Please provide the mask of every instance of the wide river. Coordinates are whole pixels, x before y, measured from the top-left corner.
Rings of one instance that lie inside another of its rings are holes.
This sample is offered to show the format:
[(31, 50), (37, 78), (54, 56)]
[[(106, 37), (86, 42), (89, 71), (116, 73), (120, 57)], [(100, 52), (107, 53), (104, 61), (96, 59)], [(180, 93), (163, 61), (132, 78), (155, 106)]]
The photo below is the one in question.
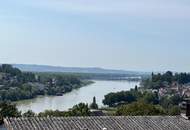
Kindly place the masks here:
[(102, 100), (104, 99), (104, 95), (105, 95), (111, 92), (116, 92), (124, 90), (130, 90), (130, 89), (135, 87), (135, 85), (139, 85), (139, 82), (123, 81), (101, 81), (95, 80), (93, 84), (74, 90), (71, 92), (67, 93), (62, 96), (46, 96), (38, 97), (34, 99), (28, 100), (19, 101), (15, 104), (17, 104), (17, 108), (23, 112), (26, 112), (27, 110), (31, 110), (37, 113), (47, 110), (67, 110), (73, 106), (81, 102), (88, 103), (89, 105), (92, 101), (94, 96), (96, 97), (97, 102), (100, 107), (103, 107)]

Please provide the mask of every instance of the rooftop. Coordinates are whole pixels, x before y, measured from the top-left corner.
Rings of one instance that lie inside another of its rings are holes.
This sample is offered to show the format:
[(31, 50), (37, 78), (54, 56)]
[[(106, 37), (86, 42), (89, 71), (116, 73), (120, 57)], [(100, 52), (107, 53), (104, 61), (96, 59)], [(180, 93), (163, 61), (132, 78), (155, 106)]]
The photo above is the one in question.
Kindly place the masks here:
[(190, 130), (190, 121), (183, 118), (179, 116), (139, 116), (115, 117), (111, 116), (113, 117), (55, 117), (41, 118), (37, 117), (29, 118), (6, 118), (5, 121), (5, 126), (6, 126), (8, 130)]

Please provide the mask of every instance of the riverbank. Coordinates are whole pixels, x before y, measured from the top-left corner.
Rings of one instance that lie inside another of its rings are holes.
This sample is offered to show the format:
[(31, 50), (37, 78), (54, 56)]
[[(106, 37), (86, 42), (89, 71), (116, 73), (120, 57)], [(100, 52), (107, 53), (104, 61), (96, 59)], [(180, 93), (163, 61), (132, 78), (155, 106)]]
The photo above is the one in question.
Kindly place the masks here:
[(87, 80), (85, 80), (78, 76), (76, 76), (72, 74), (65, 74), (43, 73), (23, 72), (17, 68), (15, 68), (12, 66), (7, 64), (3, 64), (1, 65), (0, 66), (0, 100), (3, 101), (18, 101), (26, 99), (32, 99), (40, 95), (46, 95), (61, 96), (65, 93), (69, 92), (75, 89), (91, 84), (91, 82)]
[(82, 81), (81, 85), (73, 87), (73, 88), (71, 91), (63, 92), (58, 93), (61, 95), (55, 94), (57, 95), (47, 95), (49, 94), (41, 95), (37, 95), (36, 97), (28, 99), (24, 99), (16, 101), (13, 101), (13, 103), (17, 104), (19, 102), (25, 102), (26, 100), (26, 102), (30, 100), (32, 100), (36, 98), (42, 98), (47, 96), (52, 97), (59, 96), (63, 96), (63, 95), (71, 92), (76, 89), (78, 89), (82, 87), (84, 87), (90, 85), (94, 83), (94, 81), (87, 80), (83, 80), (83, 83)]
[(135, 87), (135, 85), (139, 85), (139, 82), (121, 81), (106, 81), (94, 80), (93, 83), (90, 84), (80, 88), (74, 90), (68, 93), (66, 93), (62, 96), (46, 96), (40, 97), (42, 96), (33, 99), (16, 102), (17, 106), (17, 108), (21, 111), (26, 112), (27, 110), (31, 110), (35, 112), (36, 113), (42, 112), (48, 109), (49, 110), (58, 110), (63, 111), (67, 110), (77, 104), (81, 102), (88, 103), (88, 104), (92, 103), (92, 100), (95, 95), (97, 103), (100, 107), (104, 107), (102, 100), (104, 99), (104, 95), (105, 95), (111, 92), (115, 92), (129, 90)]

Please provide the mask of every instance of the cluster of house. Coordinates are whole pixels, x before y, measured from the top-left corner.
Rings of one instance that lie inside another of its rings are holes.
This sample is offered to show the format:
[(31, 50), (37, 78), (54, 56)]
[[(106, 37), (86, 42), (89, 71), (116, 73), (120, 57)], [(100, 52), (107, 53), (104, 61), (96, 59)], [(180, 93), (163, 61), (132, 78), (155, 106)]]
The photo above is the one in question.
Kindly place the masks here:
[(190, 96), (190, 83), (186, 84), (182, 84), (184, 85), (177, 83), (179, 82), (173, 82), (172, 85), (170, 85), (167, 83), (163, 84), (159, 89), (153, 89), (148, 91), (157, 92), (158, 92), (159, 97), (170, 96), (175, 95), (179, 95), (181, 97), (185, 98), (189, 98)]

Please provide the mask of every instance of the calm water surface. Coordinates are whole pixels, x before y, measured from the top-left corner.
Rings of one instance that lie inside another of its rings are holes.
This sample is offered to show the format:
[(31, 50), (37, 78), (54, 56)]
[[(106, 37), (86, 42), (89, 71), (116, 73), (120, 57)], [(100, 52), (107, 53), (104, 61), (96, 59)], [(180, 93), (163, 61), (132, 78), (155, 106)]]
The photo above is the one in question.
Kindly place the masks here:
[(17, 102), (17, 108), (23, 112), (26, 112), (27, 110), (31, 110), (37, 113), (41, 112), (45, 110), (67, 110), (70, 108), (72, 108), (72, 106), (81, 102), (84, 102), (89, 104), (92, 102), (93, 96), (95, 96), (98, 104), (99, 106), (103, 106), (102, 101), (104, 99), (104, 95), (105, 95), (111, 92), (116, 92), (124, 90), (130, 90), (130, 89), (135, 87), (135, 85), (139, 85), (139, 82), (119, 81), (94, 81), (95, 83), (79, 89), (73, 90), (72, 92), (64, 94), (63, 96), (47, 96), (39, 97), (34, 99), (21, 101)]

